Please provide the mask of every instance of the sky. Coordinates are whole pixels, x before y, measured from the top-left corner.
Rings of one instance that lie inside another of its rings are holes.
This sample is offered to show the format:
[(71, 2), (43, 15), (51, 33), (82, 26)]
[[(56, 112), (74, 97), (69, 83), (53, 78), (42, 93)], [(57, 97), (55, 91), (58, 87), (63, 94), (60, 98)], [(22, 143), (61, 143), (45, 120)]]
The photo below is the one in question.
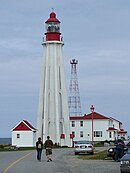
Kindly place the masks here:
[(69, 63), (72, 59), (78, 60), (77, 73), (80, 95), (82, 109), (82, 113), (86, 114), (90, 113), (90, 106), (94, 104), (95, 111), (105, 116), (114, 118), (122, 122), (124, 130), (128, 130), (128, 135), (130, 135), (130, 62), (130, 0), (73, 0), (69, 1), (57, 0), (7, 0), (9, 1), (0, 0), (0, 82), (0, 137), (11, 137), (11, 129), (24, 119), (29, 121), (35, 128), (38, 110), (39, 93), (41, 77), (41, 66), (43, 59), (43, 48), (41, 44), (45, 31), (45, 27), (44, 22), (48, 19), (53, 7), (53, 9), (61, 23), (61, 31), (64, 41), (63, 54), (67, 89), (68, 91), (71, 74), (70, 73), (71, 67)]

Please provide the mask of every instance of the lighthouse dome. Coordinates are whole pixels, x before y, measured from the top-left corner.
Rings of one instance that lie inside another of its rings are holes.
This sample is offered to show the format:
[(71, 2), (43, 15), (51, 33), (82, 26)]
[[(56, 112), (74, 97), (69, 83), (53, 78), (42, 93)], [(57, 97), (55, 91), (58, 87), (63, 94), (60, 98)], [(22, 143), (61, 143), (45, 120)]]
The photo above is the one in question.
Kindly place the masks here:
[(56, 14), (53, 12), (50, 13), (50, 18), (56, 18)]
[(50, 18), (44, 23), (56, 22), (56, 23), (60, 23), (60, 22), (56, 17), (56, 13), (52, 12), (50, 14)]

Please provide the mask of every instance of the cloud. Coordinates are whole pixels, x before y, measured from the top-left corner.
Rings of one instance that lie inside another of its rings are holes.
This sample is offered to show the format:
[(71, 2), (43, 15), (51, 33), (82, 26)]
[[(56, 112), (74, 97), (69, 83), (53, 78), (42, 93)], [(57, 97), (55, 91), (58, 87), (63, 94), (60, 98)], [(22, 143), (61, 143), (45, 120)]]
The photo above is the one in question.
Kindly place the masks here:
[(22, 51), (20, 50), (24, 51), (22, 50), (26, 51), (30, 49), (31, 47), (30, 42), (32, 42), (28, 39), (22, 38), (13, 38), (15, 39), (11, 39), (1, 40), (0, 42), (0, 46), (2, 46), (3, 48), (10, 49), (14, 49), (19, 50)]
[(1, 95), (15, 95), (13, 96), (20, 94), (18, 95), (24, 94), (28, 95), (32, 94), (34, 95), (36, 94), (39, 87), (40, 79), (40, 70), (37, 69), (40, 69), (40, 61), (39, 57), (36, 57), (36, 59), (32, 59), (32, 60), (23, 58), (25, 59), (24, 60), (20, 59), (14, 60), (7, 62), (0, 63), (0, 76), (1, 86), (0, 84)]

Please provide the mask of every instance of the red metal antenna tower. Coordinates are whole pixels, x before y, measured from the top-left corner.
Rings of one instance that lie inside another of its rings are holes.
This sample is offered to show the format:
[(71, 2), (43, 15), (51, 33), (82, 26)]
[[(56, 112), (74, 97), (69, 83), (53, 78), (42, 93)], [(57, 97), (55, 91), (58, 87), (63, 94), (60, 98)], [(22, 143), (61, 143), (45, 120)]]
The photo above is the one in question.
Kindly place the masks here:
[(71, 76), (69, 88), (69, 97), (68, 101), (69, 107), (69, 115), (72, 116), (80, 116), (82, 115), (81, 106), (80, 97), (78, 83), (77, 72), (76, 65), (78, 64), (78, 60), (72, 59), (72, 61), (70, 61), (71, 67)]

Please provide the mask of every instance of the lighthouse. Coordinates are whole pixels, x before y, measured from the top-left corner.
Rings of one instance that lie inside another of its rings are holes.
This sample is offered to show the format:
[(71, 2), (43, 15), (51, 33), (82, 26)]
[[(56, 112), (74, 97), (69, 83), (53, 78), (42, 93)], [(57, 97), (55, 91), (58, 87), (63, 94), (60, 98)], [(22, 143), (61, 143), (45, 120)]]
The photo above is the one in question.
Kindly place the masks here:
[(42, 137), (44, 143), (45, 139), (46, 141), (47, 136), (50, 136), (54, 143), (61, 145), (69, 146), (71, 145), (70, 132), (70, 126), (69, 115), (68, 102), (67, 91), (65, 81), (64, 67), (63, 58), (63, 38), (61, 37), (60, 28), (60, 22), (56, 17), (56, 13), (52, 12), (51, 12), (48, 20), (45, 22), (46, 30), (42, 45), (43, 45), (43, 49), (44, 55), (43, 54), (42, 75), (41, 85), (40, 89), (39, 104), (37, 120), (37, 137)]

